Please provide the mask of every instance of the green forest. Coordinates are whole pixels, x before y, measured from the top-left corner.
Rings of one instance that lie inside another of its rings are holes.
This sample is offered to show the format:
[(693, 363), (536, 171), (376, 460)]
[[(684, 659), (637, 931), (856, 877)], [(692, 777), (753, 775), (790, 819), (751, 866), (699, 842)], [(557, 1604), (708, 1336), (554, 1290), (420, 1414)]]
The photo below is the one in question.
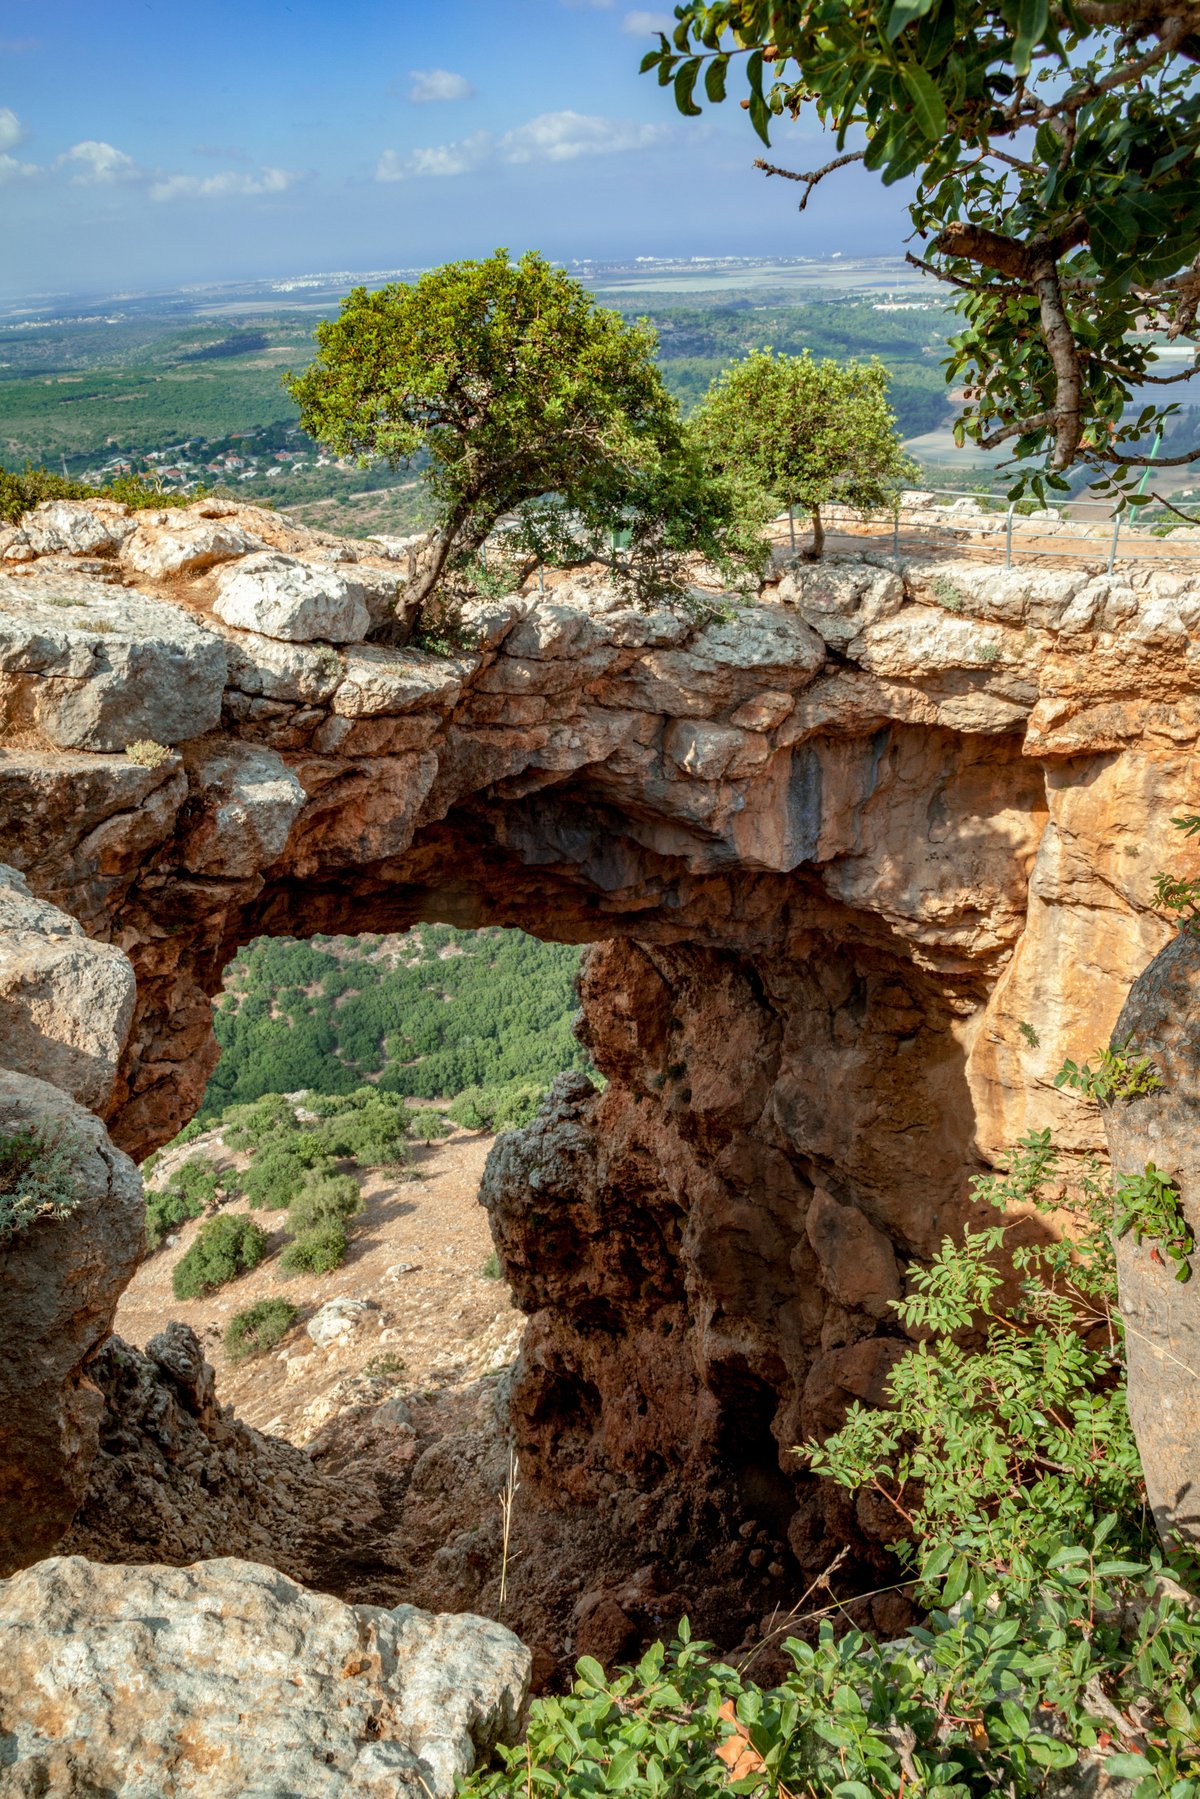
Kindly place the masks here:
[(556, 1073), (589, 1065), (573, 1033), (580, 948), (539, 942), (519, 931), (492, 928), (466, 933), (445, 925), (421, 925), (403, 937), (317, 937), (309, 941), (263, 937), (241, 951), (229, 968), (214, 1022), (222, 1056), (208, 1086), (198, 1121), (209, 1124), (228, 1107), (275, 1093), (349, 1094), (369, 1082), (380, 1092), (411, 1098), (451, 1100), (450, 1116), (473, 1129), (520, 1123), (531, 1114)]

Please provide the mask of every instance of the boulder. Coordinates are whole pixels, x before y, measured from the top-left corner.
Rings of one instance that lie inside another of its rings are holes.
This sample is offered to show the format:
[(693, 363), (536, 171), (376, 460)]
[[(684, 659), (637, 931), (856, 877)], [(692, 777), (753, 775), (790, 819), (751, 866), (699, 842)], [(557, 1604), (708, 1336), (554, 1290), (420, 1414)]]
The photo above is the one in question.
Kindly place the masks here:
[(166, 523), (142, 522), (124, 544), (120, 559), (135, 574), (151, 580), (164, 580), (173, 577), (196, 575), (211, 567), (265, 549), (263, 541), (230, 519), (198, 519), (189, 513), (179, 512)]
[(184, 758), (197, 819), (181, 843), (181, 860), (190, 871), (243, 879), (274, 863), (283, 853), (291, 827), (307, 798), (303, 786), (272, 749), (236, 742), (215, 744), (204, 742), (190, 747)]
[(217, 617), (234, 627), (290, 642), (355, 643), (365, 638), (372, 622), (365, 588), (354, 572), (329, 564), (322, 565), (271, 551), (244, 558), (217, 577), (219, 596), (213, 608)]
[(0, 1063), (51, 1083), (91, 1110), (101, 1111), (111, 1095), (134, 1008), (136, 981), (129, 959), (116, 946), (90, 941), (75, 920), (48, 903), (34, 897), (20, 873), (0, 863)]
[(113, 502), (56, 500), (43, 502), (34, 508), (22, 519), (18, 528), (23, 543), (32, 557), (54, 554), (105, 556), (116, 554), (134, 528), (135, 520), (126, 507)]
[[(1139, 1244), (1129, 1232), (1116, 1243), (1120, 1306), (1127, 1332), (1128, 1405), (1156, 1523), (1165, 1545), (1183, 1547), (1200, 1541), (1200, 1282), (1195, 1271), (1199, 1255), (1192, 1254), (1193, 1276), (1186, 1282), (1177, 1281), (1175, 1264), (1146, 1236)], [(1151, 1161), (1176, 1184), (1194, 1240), (1200, 1243), (1200, 939), (1182, 932), (1161, 951), (1134, 983), (1113, 1032), (1112, 1047), (1118, 1051), (1127, 1043), (1152, 1057), (1161, 1085), (1157, 1090), (1110, 1106), (1103, 1116), (1113, 1167), (1119, 1174), (1140, 1175)]]
[(117, 752), (140, 738), (170, 746), (212, 729), (219, 722), (227, 659), (222, 639), (174, 604), (82, 577), (33, 576), (0, 576), (0, 722), (41, 732), (56, 748)]
[[(134, 1164), (111, 1143), (102, 1124), (58, 1089), (26, 1075), (0, 1070), (0, 1219), (15, 1194), (32, 1191), (46, 1209), (0, 1238), (0, 1572), (8, 1573), (48, 1553), (63, 1534), (81, 1500), (98, 1447), (103, 1401), (87, 1374), (87, 1362), (111, 1331), (117, 1301), (141, 1257), (144, 1235), (142, 1184)], [(40, 1153), (32, 1164), (24, 1163), (31, 1132), (36, 1133)]]
[(77, 1557), (55, 1557), (0, 1585), (0, 1708), (5, 1730), (5, 1790), (16, 1795), (55, 1794), (58, 1799), (141, 1799), (170, 1794), (175, 1799), (300, 1799), (398, 1799), (450, 1799), (458, 1782), (496, 1742), (516, 1740), (528, 1685), (530, 1652), (504, 1627), (473, 1615), (438, 1616), (409, 1607), (352, 1606), (306, 1590), (272, 1568), (228, 1557), (181, 1568), (102, 1566)]
[(837, 1303), (848, 1308), (860, 1308), (875, 1319), (894, 1317), (893, 1302), (900, 1298), (902, 1290), (892, 1241), (854, 1205), (842, 1204), (821, 1188), (816, 1188), (805, 1221), (806, 1234), (819, 1262), (824, 1285)]
[(348, 1343), (362, 1331), (371, 1313), (379, 1310), (371, 1301), (342, 1296), (329, 1301), (318, 1309), (305, 1327), (308, 1335), (319, 1348)]

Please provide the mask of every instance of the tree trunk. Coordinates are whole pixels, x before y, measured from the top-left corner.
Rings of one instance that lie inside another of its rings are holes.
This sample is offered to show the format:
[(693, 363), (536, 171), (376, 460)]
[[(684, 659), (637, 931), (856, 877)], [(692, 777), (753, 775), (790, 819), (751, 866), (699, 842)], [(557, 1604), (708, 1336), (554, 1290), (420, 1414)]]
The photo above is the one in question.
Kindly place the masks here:
[[(1175, 1265), (1146, 1237), (1137, 1245), (1129, 1232), (1116, 1245), (1120, 1309), (1126, 1332), (1129, 1413), (1142, 1461), (1149, 1499), (1159, 1534), (1166, 1548), (1200, 1542), (1200, 1248), (1192, 1255), (1193, 1275), (1186, 1284), (1175, 1280)], [(1184, 932), (1156, 956), (1133, 985), (1113, 1033), (1113, 1049), (1130, 1040), (1138, 1052), (1153, 1056), (1163, 1087), (1133, 1100), (1117, 1101), (1104, 1115), (1114, 1173), (1140, 1174), (1151, 1160), (1178, 1185), (1184, 1214), (1200, 1245), (1200, 939)]]
[(825, 543), (825, 530), (819, 506), (813, 506), (811, 510), (811, 514), (813, 533), (813, 539), (810, 553), (813, 560), (818, 560), (822, 557)]

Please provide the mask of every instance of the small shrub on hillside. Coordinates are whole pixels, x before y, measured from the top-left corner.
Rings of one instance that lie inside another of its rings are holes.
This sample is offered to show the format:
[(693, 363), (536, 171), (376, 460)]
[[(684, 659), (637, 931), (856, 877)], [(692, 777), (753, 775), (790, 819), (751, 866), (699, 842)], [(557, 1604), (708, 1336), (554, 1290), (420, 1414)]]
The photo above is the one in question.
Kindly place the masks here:
[(294, 1131), (299, 1128), (294, 1104), (282, 1094), (271, 1094), (249, 1104), (230, 1106), (221, 1116), (222, 1137), (229, 1147), (238, 1151), (254, 1149), (281, 1131)]
[(303, 1232), (285, 1248), (280, 1258), (280, 1269), (287, 1274), (318, 1274), (330, 1272), (341, 1264), (345, 1257), (348, 1245), (346, 1233), (341, 1225), (331, 1220)]
[(287, 1207), (309, 1172), (334, 1173), (332, 1160), (324, 1151), (320, 1141), (310, 1133), (298, 1132), (265, 1143), (257, 1152), (250, 1167), (242, 1177), (244, 1192), (252, 1208), (282, 1209)]
[(483, 1278), (491, 1280), (499, 1280), (502, 1276), (503, 1272), (497, 1251), (491, 1251), (481, 1268), (480, 1272)]
[(166, 1236), (176, 1227), (240, 1193), (238, 1176), (231, 1170), (218, 1169), (212, 1161), (203, 1156), (192, 1156), (172, 1172), (164, 1190), (146, 1190), (146, 1220), (147, 1246), (150, 1251), (158, 1250)]
[(286, 1299), (274, 1298), (261, 1301), (233, 1316), (225, 1332), (224, 1347), (227, 1358), (235, 1363), (273, 1349), (291, 1329), (299, 1315), (298, 1309)]
[(175, 1299), (184, 1300), (202, 1296), (258, 1265), (266, 1251), (267, 1237), (255, 1222), (244, 1214), (217, 1216), (202, 1225), (193, 1243), (173, 1270), (172, 1285)]
[(148, 1251), (153, 1252), (159, 1249), (168, 1235), (185, 1222), (202, 1215), (204, 1208), (203, 1204), (184, 1193), (172, 1188), (162, 1190), (146, 1189), (146, 1241)]
[(539, 1083), (510, 1083), (495, 1087), (468, 1087), (454, 1099), (448, 1108), (448, 1116), (456, 1123), (470, 1130), (500, 1131), (519, 1128), (531, 1121), (539, 1109), (546, 1092), (545, 1086)]
[(349, 1175), (328, 1175), (310, 1170), (289, 1204), (287, 1217), (288, 1229), (296, 1236), (325, 1223), (343, 1224), (345, 1220), (362, 1210), (364, 1202), (356, 1181)]
[(399, 1167), (405, 1164), (410, 1126), (410, 1111), (401, 1097), (366, 1087), (348, 1095), (316, 1098), (311, 1102), (321, 1121), (314, 1133), (328, 1154), (336, 1158), (351, 1158), (364, 1168)]
[(40, 1219), (64, 1218), (81, 1202), (72, 1167), (72, 1144), (64, 1128), (47, 1130), (25, 1126), (9, 1134), (0, 1134), (0, 1244), (6, 1243)]

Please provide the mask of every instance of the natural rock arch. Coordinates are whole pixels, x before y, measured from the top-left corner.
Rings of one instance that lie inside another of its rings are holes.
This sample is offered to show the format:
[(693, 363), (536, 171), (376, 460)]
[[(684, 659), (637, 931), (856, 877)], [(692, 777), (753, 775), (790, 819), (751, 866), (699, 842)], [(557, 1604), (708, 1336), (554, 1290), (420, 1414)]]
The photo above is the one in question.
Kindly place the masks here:
[[(24, 533), (21, 572), (0, 580), (1, 703), (26, 737), (0, 754), (0, 853), (34, 891), (131, 959), (138, 999), (103, 1113), (115, 1142), (143, 1156), (194, 1111), (213, 1061), (210, 998), (235, 947), (253, 935), (402, 929), (417, 919), (515, 924), (537, 935), (597, 943), (582, 977), (583, 1029), (608, 1090), (565, 1078), (537, 1122), (496, 1147), (484, 1192), (506, 1270), (530, 1323), (510, 1402), (526, 1482), (542, 1503), (600, 1505), (650, 1559), (702, 1540), (714, 1589), (746, 1580), (738, 1517), (762, 1523), (768, 1551), (816, 1572), (851, 1531), (869, 1545), (893, 1526), (800, 1478), (790, 1445), (835, 1426), (850, 1398), (877, 1400), (905, 1336), (888, 1302), (964, 1213), (971, 1176), (1031, 1124), (1054, 1123), (1068, 1145), (1088, 1146), (1097, 1130), (1053, 1093), (1053, 1070), (1106, 1037), (1131, 978), (1167, 937), (1151, 908), (1152, 871), (1178, 855), (1168, 820), (1195, 796), (1196, 685), (1172, 581), (949, 565), (961, 610), (939, 604), (948, 565), (834, 563), (787, 575), (767, 606), (708, 618), (626, 610), (605, 586), (580, 582), (470, 611), (479, 649), (450, 658), (344, 639), (387, 611), (387, 546), (359, 550), (253, 513), (204, 504), (139, 520), (115, 507), (42, 507)], [(154, 768), (120, 755), (135, 733), (180, 747)], [(258, 593), (272, 636), (245, 628)]]

